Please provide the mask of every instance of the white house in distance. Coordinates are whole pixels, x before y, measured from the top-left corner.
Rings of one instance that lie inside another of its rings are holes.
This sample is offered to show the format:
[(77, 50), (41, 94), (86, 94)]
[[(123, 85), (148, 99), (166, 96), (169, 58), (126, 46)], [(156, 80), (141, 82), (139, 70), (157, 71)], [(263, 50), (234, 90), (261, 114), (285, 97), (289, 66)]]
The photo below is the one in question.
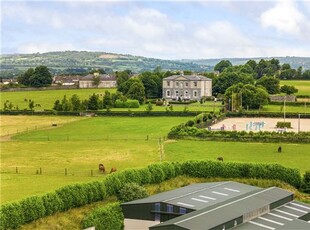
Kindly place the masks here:
[[(116, 78), (113, 76), (106, 74), (99, 74), (97, 73), (93, 74), (89, 74), (79, 79), (79, 88), (115, 88), (117, 85)], [(94, 84), (94, 79), (95, 77), (99, 77), (100, 80), (98, 86)]]
[(163, 79), (163, 98), (167, 100), (199, 100), (203, 97), (212, 96), (212, 79), (203, 76), (197, 75), (184, 75), (173, 75)]

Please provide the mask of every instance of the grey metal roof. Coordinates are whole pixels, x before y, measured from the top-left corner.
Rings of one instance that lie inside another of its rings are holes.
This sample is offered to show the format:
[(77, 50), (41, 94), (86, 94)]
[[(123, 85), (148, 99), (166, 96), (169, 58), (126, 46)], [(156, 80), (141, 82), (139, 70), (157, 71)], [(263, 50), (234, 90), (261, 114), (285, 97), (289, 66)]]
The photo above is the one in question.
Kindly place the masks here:
[(185, 78), (185, 80), (200, 81), (212, 81), (212, 79), (199, 75), (173, 75), (171, 76), (170, 76), (166, 78), (163, 79), (166, 80), (177, 80), (179, 77), (181, 81), (181, 78)]
[(236, 219), (245, 214), (266, 206), (275, 201), (280, 200), (292, 195), (292, 193), (282, 189), (273, 187), (263, 190), (255, 190), (233, 198), (224, 202), (219, 203), (215, 205), (196, 211), (190, 213), (170, 220), (155, 226), (149, 228), (152, 229), (158, 227), (172, 226), (176, 226), (185, 229), (210, 229), (218, 226), (228, 221)]
[[(101, 81), (108, 81), (115, 80), (117, 79), (113, 76), (106, 74), (99, 74), (101, 75), (97, 75), (99, 76)], [(93, 80), (94, 76), (93, 74), (89, 74), (85, 76), (80, 79), (80, 81), (86, 81)]]
[(203, 208), (208, 207), (244, 194), (246, 194), (249, 192), (259, 190), (259, 188), (252, 186), (235, 182), (229, 181), (224, 182), (204, 183), (195, 184), (174, 190), (154, 195), (146, 198), (125, 203), (121, 205), (128, 205), (135, 204), (150, 203), (161, 202), (187, 208), (194, 210), (199, 210)]
[(282, 229), (280, 230), (288, 229), (292, 230), (293, 229), (299, 230), (297, 229), (310, 230), (310, 224), (309, 220), (304, 220), (298, 219), (302, 216), (310, 213), (310, 206), (306, 204), (294, 201), (292, 201), (280, 207), (275, 209), (268, 213), (252, 220), (234, 228), (240, 230), (257, 229), (262, 230), (271, 229), (269, 230)]

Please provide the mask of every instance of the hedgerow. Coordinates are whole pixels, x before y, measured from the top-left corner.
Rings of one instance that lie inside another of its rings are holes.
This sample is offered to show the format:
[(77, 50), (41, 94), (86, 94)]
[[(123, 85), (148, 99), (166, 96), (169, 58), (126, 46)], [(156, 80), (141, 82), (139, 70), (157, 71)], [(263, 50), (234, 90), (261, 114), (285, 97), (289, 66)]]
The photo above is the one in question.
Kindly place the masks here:
[(254, 142), (286, 142), (303, 143), (310, 142), (310, 132), (301, 132), (297, 133), (293, 132), (283, 132), (283, 133), (272, 131), (274, 132), (263, 131), (255, 132), (249, 131), (251, 132), (241, 131), (227, 131), (223, 130), (219, 131), (215, 131), (204, 129), (200, 129), (196, 127), (190, 127), (182, 124), (172, 128), (168, 134), (168, 138), (173, 139), (203, 139), (208, 140), (231, 141)]
[(82, 223), (83, 229), (87, 228), (92, 227), (94, 226), (96, 230), (120, 230), (124, 229), (124, 218), (121, 207), (120, 207), (119, 203), (113, 203), (107, 205), (103, 207), (98, 208), (93, 211), (84, 219)]

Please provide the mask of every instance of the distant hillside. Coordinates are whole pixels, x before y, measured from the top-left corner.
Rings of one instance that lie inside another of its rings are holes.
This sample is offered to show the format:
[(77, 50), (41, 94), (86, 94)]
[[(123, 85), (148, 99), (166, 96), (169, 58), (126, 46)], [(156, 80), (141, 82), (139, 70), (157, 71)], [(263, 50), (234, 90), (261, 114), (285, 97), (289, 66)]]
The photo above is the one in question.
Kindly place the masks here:
[[(73, 51), (66, 51), (62, 52), (55, 52), (28, 54), (18, 54), (0, 55), (0, 77), (5, 78), (9, 78), (17, 76), (28, 68), (43, 65), (47, 66), (53, 74), (83, 74), (95, 68), (101, 68), (108, 72), (120, 71), (128, 69), (136, 73), (154, 70), (158, 65), (164, 70), (189, 70), (197, 72), (205, 72), (212, 71), (214, 66), (223, 59), (194, 59), (172, 60), (167, 60), (143, 57), (130, 55), (101, 52)], [(293, 69), (302, 66), (304, 70), (306, 69), (310, 69), (310, 57), (275, 57), (282, 63), (289, 63)], [(231, 61), (234, 65), (243, 64), (250, 58), (224, 58)], [(261, 58), (251, 58), (258, 62), (261, 59), (272, 59), (263, 57)]]
[(232, 58), (212, 59), (183, 59), (182, 62), (187, 63), (189, 62), (194, 63), (200, 65), (206, 65), (214, 67), (217, 63), (224, 59), (229, 61), (234, 65), (239, 65), (244, 64), (249, 60), (251, 59), (256, 61), (257, 62), (258, 62), (262, 59), (268, 60), (274, 58), (279, 60), (281, 64), (286, 63), (290, 64), (292, 68), (296, 69), (300, 66), (302, 66), (303, 70), (310, 69), (310, 57), (260, 57), (256, 58)]
[(137, 56), (101, 52), (71, 51), (66, 51), (64, 52), (56, 52), (28, 54), (1, 55), (0, 59), (2, 76), (3, 75), (10, 72), (16, 75), (21, 71), (31, 67), (35, 67), (39, 65), (47, 65), (53, 73), (84, 72), (94, 68), (102, 68), (109, 72), (116, 71), (120, 71), (128, 69), (137, 73), (149, 70), (154, 70), (158, 65), (164, 70), (190, 70), (200, 72), (208, 71), (212, 70), (212, 66), (197, 64), (189, 62), (185, 62), (174, 60), (167, 60), (148, 58)]

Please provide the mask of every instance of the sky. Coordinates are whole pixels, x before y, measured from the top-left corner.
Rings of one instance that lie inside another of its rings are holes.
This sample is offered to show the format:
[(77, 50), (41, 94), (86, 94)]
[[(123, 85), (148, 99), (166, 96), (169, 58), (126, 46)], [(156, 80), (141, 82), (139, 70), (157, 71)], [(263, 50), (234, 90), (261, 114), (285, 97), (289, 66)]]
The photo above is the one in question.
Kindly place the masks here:
[(1, 0), (1, 54), (26, 53), (73, 50), (82, 51), (98, 51), (166, 59), (195, 59), (239, 57), (268, 57), (295, 56), (310, 57), (310, 0), (304, 1), (294, 1), (290, 0), (272, 1), (262, 0), (256, 1), (216, 0), (194, 1), (128, 1), (121, 1), (113, 0), (109, 1), (69, 0), (62, 1), (58, 0), (44, 1), (35, 0), (31, 1), (23, 0), (15, 1)]

